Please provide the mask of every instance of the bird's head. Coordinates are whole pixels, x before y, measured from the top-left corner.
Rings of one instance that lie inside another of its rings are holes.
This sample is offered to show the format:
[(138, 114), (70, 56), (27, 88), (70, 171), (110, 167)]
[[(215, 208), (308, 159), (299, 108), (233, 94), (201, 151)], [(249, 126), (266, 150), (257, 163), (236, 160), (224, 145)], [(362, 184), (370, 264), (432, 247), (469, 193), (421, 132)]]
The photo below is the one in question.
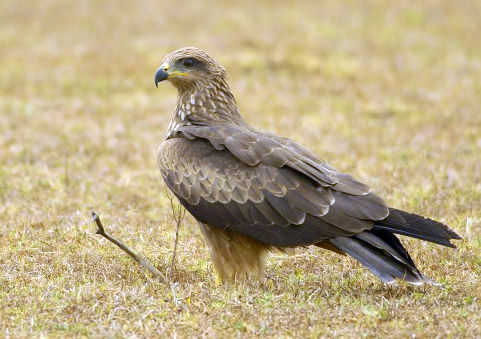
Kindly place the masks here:
[(155, 73), (154, 82), (157, 87), (159, 82), (167, 80), (179, 89), (200, 85), (217, 80), (225, 80), (226, 74), (226, 70), (205, 52), (195, 47), (186, 47), (175, 51), (167, 55), (161, 65)]

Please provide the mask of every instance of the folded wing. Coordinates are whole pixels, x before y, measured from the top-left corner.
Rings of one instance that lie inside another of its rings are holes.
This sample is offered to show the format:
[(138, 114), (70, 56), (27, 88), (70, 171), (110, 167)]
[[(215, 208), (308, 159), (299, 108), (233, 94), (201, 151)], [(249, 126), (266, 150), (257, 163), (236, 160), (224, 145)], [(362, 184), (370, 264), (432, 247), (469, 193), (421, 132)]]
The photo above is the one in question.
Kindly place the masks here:
[(184, 205), (199, 221), (218, 227), (232, 229), (272, 246), (285, 247), (314, 244), (335, 237), (352, 235), (373, 228), (373, 221), (385, 218), (389, 212), (383, 201), (371, 192), (368, 187), (349, 176), (336, 171), (333, 167), (319, 160), (311, 153), (291, 141), (231, 126), (208, 127), (186, 126), (180, 130), (187, 138), (176, 138), (165, 141), (159, 150), (159, 164), (166, 183)]

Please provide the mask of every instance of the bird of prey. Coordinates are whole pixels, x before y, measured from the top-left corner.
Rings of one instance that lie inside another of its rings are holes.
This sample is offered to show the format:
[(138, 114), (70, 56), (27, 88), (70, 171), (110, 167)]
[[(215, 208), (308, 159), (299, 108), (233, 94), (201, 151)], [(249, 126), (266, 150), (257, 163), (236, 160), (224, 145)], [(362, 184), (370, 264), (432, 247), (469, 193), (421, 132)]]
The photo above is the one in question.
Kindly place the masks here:
[(263, 276), (266, 253), (273, 249), (285, 249), (313, 245), (353, 257), (386, 283), (401, 279), (415, 284), (436, 283), (421, 273), (395, 234), (408, 236), (455, 248), (449, 239), (461, 239), (458, 235), (442, 223), (390, 207), (367, 186), (353, 177), (338, 170), (295, 141), (256, 129), (247, 124), (240, 114), (234, 97), (228, 85), (226, 70), (205, 52), (197, 48), (187, 47), (168, 54), (155, 74), (155, 85), (166, 79), (179, 90), (177, 104), (165, 138), (158, 151), (158, 161), (161, 173), (168, 187), (198, 222), (212, 257), (214, 265), (221, 280), (229, 281)]

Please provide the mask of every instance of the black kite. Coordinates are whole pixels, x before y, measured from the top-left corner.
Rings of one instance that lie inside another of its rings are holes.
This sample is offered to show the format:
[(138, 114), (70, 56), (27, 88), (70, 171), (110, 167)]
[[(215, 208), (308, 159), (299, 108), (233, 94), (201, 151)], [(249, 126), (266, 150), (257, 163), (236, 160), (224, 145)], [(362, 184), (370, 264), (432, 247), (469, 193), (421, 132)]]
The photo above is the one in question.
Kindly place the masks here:
[(264, 256), (269, 249), (314, 245), (351, 256), (363, 264), (384, 282), (392, 282), (399, 278), (417, 284), (434, 282), (419, 272), (408, 253), (394, 234), (404, 235), (451, 247), (450, 239), (459, 239), (458, 235), (443, 224), (424, 217), (388, 207), (382, 199), (373, 193), (369, 187), (349, 175), (339, 171), (296, 142), (279, 136), (254, 129), (245, 122), (239, 112), (234, 97), (229, 88), (225, 69), (203, 51), (196, 48), (183, 48), (168, 55), (155, 74), (155, 84), (167, 79), (179, 90), (177, 105), (165, 139), (159, 149), (158, 158), (161, 173), (166, 183), (189, 212), (198, 220), (220, 277), (225, 280), (243, 279), (249, 275), (262, 276), (264, 269)]

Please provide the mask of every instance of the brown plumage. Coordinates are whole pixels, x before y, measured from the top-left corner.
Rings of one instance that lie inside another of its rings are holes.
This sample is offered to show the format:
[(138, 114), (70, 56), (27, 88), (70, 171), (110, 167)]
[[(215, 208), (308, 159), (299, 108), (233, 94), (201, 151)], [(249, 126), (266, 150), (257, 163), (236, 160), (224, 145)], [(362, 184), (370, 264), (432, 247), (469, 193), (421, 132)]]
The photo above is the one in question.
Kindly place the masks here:
[(189, 212), (198, 220), (220, 277), (225, 280), (243, 279), (250, 275), (263, 276), (265, 252), (273, 248), (285, 249), (300, 246), (314, 245), (341, 253), (346, 253), (362, 263), (384, 282), (392, 282), (400, 278), (412, 283), (434, 282), (421, 274), (394, 233), (405, 235), (453, 247), (449, 239), (460, 239), (457, 234), (441, 223), (416, 215), (390, 208), (364, 184), (347, 174), (342, 173), (294, 141), (252, 128), (240, 116), (234, 97), (229, 88), (225, 69), (203, 51), (190, 47), (175, 51), (167, 56), (155, 76), (155, 84), (166, 79), (178, 89), (179, 95), (176, 108), (165, 139), (159, 149), (158, 158), (161, 173), (166, 183)]

